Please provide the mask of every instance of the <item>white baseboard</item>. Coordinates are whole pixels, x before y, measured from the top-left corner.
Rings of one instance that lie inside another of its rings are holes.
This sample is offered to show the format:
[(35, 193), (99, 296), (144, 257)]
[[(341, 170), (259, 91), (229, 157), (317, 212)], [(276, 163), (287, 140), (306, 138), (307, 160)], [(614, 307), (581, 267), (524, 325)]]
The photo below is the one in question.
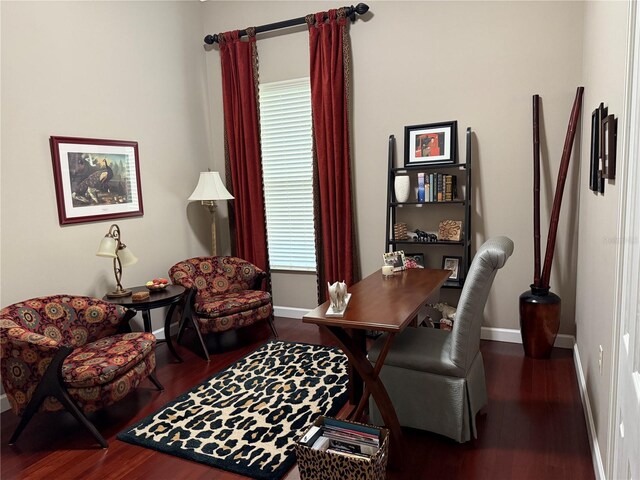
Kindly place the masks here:
[(287, 307), (274, 306), (274, 316), (279, 317), (289, 318), (296, 319), (302, 319), (304, 315), (310, 311), (311, 309)]
[(4, 412), (8, 410), (10, 410), (10, 405), (8, 400), (6, 394), (2, 394), (1, 396), (0, 394), (0, 412)]
[(574, 356), (574, 360), (576, 372), (587, 428), (591, 449), (594, 471), (597, 480), (605, 480), (606, 478), (604, 467), (597, 437), (594, 419), (590, 404), (585, 377), (580, 358), (577, 344), (573, 347)]
[[(516, 329), (509, 329), (493, 327), (481, 327), (481, 339), (511, 343), (516, 343), (521, 344), (522, 340), (520, 330)], [(575, 342), (575, 337), (571, 335), (559, 334), (556, 338), (554, 346), (558, 348), (573, 349)]]

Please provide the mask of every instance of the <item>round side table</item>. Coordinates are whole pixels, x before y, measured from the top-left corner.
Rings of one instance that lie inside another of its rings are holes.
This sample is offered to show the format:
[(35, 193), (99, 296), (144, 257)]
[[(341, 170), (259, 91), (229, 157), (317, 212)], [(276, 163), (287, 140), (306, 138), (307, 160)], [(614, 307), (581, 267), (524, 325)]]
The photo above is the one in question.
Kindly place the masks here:
[(144, 331), (151, 333), (151, 323), (150, 310), (162, 307), (170, 306), (165, 318), (164, 327), (165, 340), (159, 339), (157, 343), (166, 342), (169, 349), (172, 354), (179, 362), (184, 362), (174, 348), (170, 334), (170, 323), (175, 309), (185, 293), (185, 288), (177, 285), (167, 285), (166, 288), (160, 291), (151, 292), (144, 286), (131, 287), (132, 293), (142, 291), (149, 292), (150, 296), (146, 299), (141, 301), (133, 301), (131, 296), (115, 298), (109, 298), (105, 295), (102, 300), (140, 311), (142, 314), (144, 326)]

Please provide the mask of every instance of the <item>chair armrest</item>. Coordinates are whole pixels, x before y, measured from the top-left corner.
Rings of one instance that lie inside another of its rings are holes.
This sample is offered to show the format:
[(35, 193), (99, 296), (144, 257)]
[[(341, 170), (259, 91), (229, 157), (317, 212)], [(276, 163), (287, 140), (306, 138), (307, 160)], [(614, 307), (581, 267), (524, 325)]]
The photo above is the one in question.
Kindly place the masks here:
[[(14, 348), (18, 348), (22, 350), (26, 348), (30, 349), (37, 354), (38, 358), (42, 358), (53, 357), (58, 350), (63, 344), (51, 338), (28, 330), (19, 326), (6, 328), (2, 328), (2, 336), (6, 338), (9, 345)], [(8, 356), (3, 350), (3, 357), (10, 357), (10, 353)], [(10, 351), (8, 347), (7, 352)]]

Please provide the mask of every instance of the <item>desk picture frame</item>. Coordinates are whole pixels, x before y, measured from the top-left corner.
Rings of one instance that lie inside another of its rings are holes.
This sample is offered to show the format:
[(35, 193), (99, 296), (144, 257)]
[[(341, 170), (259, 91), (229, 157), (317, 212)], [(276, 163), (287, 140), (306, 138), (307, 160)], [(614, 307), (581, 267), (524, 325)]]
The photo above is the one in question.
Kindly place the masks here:
[(385, 264), (393, 266), (393, 272), (403, 271), (405, 268), (405, 256), (404, 251), (400, 250), (401, 251), (387, 252), (383, 254), (383, 260)]

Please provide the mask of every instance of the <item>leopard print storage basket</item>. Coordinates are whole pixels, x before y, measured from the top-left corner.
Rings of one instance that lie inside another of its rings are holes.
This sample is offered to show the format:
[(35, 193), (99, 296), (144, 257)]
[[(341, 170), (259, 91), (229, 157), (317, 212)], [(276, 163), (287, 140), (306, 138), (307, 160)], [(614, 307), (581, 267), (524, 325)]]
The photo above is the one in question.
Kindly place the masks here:
[[(388, 429), (380, 428), (382, 442), (379, 450), (369, 459), (354, 458), (313, 449), (296, 441), (295, 448), (301, 480), (384, 480), (386, 476), (386, 468), (388, 456)], [(316, 427), (324, 424), (324, 417), (320, 417), (313, 423)]]

